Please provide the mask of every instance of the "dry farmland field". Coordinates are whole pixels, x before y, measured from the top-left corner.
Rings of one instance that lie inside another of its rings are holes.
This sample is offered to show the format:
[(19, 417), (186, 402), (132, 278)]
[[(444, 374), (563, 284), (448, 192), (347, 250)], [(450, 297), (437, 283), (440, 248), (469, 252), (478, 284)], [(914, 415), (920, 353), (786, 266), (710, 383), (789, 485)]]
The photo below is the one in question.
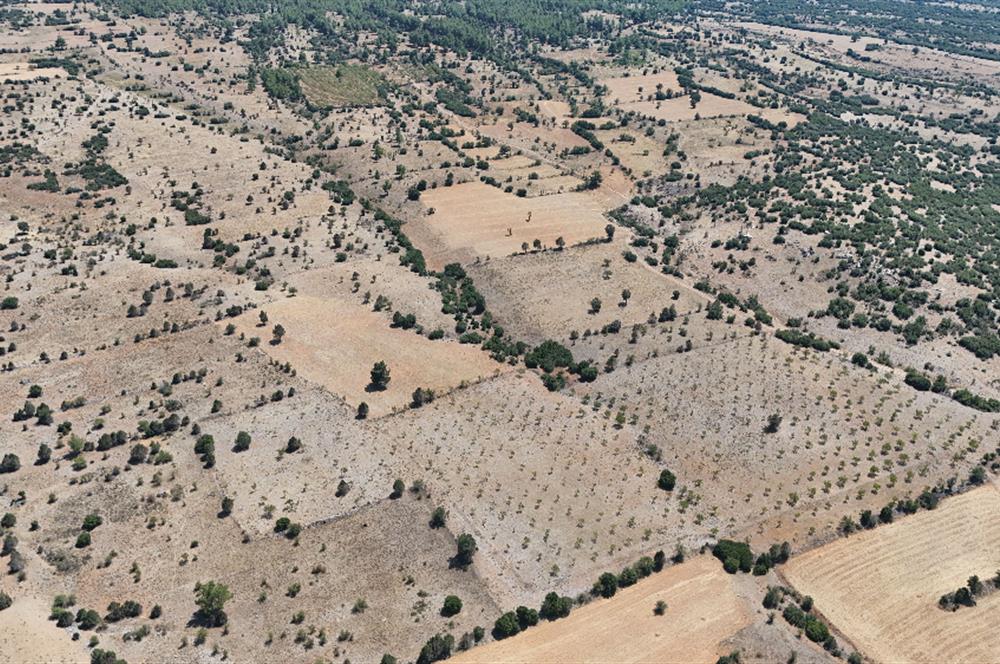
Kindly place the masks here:
[(812, 596), (823, 615), (873, 660), (887, 662), (996, 661), (1000, 653), (990, 634), (1000, 611), (1000, 596), (993, 595), (979, 601), (974, 608), (951, 612), (937, 607), (939, 597), (964, 585), (971, 575), (993, 578), (1000, 561), (997, 550), (1000, 539), (1000, 524), (995, 517), (1000, 509), (1000, 494), (994, 484), (949, 500), (937, 509), (815, 549), (794, 559), (784, 570), (784, 576), (800, 592)]
[[(305, 379), (324, 386), (356, 408), (363, 402), (368, 403), (372, 416), (382, 415), (407, 405), (415, 388), (426, 388), (442, 394), (464, 383), (475, 382), (497, 373), (503, 368), (475, 349), (452, 342), (435, 343), (421, 339), (410, 332), (388, 328), (382, 317), (359, 307), (334, 300), (306, 296), (280, 300), (262, 310), (272, 323), (284, 326), (288, 339), (276, 344), (273, 336), (261, 340), (265, 351), (276, 362), (289, 364)], [(371, 389), (366, 372), (377, 361), (385, 361), (394, 372), (390, 384), (383, 390)], [(259, 337), (262, 327), (259, 314), (249, 313), (236, 321), (237, 332), (246, 338)]]
[(429, 236), (425, 242), (430, 247), (441, 247), (427, 251), (430, 264), (440, 266), (459, 258), (469, 262), (476, 259), (499, 258), (523, 251), (524, 244), (534, 248), (536, 241), (541, 247), (554, 248), (560, 238), (567, 246), (603, 236), (605, 223), (599, 203), (586, 194), (574, 192), (522, 198), (479, 183), (469, 183), (447, 188), (438, 188), (421, 197), (428, 210), (426, 218), (419, 222)]
[[(556, 662), (641, 662), (712, 663), (725, 651), (721, 644), (749, 622), (745, 608), (736, 594), (731, 577), (722, 572), (717, 562), (709, 558), (698, 558), (657, 575), (654, 579), (623, 591), (613, 599), (594, 602), (576, 611), (568, 619), (547, 624), (510, 639), (494, 643), (458, 656), (456, 662), (468, 664), (491, 664), (525, 662), (551, 663)], [(668, 614), (661, 616), (653, 611), (658, 601), (666, 602)]]
[(722, 2), (715, 0), (381, 0), (376, 3), (339, 0), (93, 0), (89, 2), (0, 1), (0, 664), (213, 664), (272, 661), (311, 664), (558, 663), (862, 664), (1000, 661), (990, 630), (999, 617), (1000, 335), (1000, 13), (990, 3)]

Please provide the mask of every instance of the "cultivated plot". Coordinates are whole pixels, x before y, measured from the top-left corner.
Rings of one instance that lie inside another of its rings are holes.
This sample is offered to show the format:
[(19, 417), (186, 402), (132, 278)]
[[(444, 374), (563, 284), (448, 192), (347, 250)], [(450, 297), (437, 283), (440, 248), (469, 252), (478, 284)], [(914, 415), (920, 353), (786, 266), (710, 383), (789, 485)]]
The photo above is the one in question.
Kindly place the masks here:
[(991, 485), (945, 500), (937, 509), (906, 517), (902, 521), (840, 540), (795, 558), (784, 569), (785, 576), (801, 593), (813, 596), (818, 610), (868, 657), (881, 662), (984, 662), (1000, 660), (1000, 646), (992, 634), (1000, 618), (1000, 594), (989, 595), (973, 607), (963, 607), (953, 613), (937, 607), (940, 596), (964, 586), (971, 575), (990, 579), (1000, 567), (1000, 519), (1000, 493)]

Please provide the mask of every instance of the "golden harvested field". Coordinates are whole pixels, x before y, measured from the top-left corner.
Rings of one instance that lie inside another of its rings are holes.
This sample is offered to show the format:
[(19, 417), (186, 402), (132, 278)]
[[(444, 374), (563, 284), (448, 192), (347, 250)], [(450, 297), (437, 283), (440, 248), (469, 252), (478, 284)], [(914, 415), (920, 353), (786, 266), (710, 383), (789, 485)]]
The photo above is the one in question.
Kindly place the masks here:
[(900, 521), (838, 541), (796, 557), (784, 569), (784, 575), (799, 592), (813, 596), (817, 609), (867, 656), (880, 662), (1000, 662), (1000, 646), (995, 637), (995, 627), (1000, 621), (1000, 593), (978, 600), (978, 606), (950, 612), (937, 608), (939, 596), (963, 586), (971, 575), (991, 578), (1000, 566), (1000, 494), (992, 484), (946, 500), (935, 510), (906, 517)]
[(433, 208), (435, 213), (422, 218), (421, 225), (425, 225), (432, 235), (426, 247), (419, 243), (419, 235), (413, 235), (416, 242), (424, 249), (429, 267), (437, 268), (463, 257), (499, 258), (522, 251), (522, 242), (531, 245), (537, 238), (544, 247), (554, 248), (557, 238), (562, 237), (568, 246), (603, 235), (606, 223), (600, 205), (586, 193), (574, 192), (529, 198), (521, 198), (485, 184), (476, 182), (428, 190), (421, 199), (428, 209)]
[(642, 75), (617, 77), (601, 80), (602, 84), (608, 87), (608, 99), (622, 103), (641, 101), (655, 95), (658, 89), (664, 91), (671, 90), (675, 93), (679, 93), (681, 88), (676, 75), (671, 69), (659, 73)]
[(52, 78), (65, 76), (65, 72), (62, 68), (42, 67), (37, 67), (33, 64), (21, 62), (15, 63), (0, 63), (0, 81), (30, 81), (41, 78)]
[(693, 109), (689, 97), (685, 96), (659, 101), (642, 101), (623, 104), (623, 108), (669, 122), (730, 116), (758, 115), (776, 123), (784, 121), (791, 127), (795, 126), (803, 117), (783, 109), (759, 108), (739, 99), (729, 99), (709, 93), (702, 93), (700, 100)]
[(86, 661), (90, 658), (81, 642), (73, 642), (67, 632), (56, 628), (54, 624), (45, 619), (48, 612), (47, 602), (33, 598), (24, 598), (11, 608), (0, 612), (0, 658), (13, 664), (78, 664)]
[[(467, 346), (449, 341), (430, 341), (412, 331), (389, 328), (382, 317), (359, 306), (338, 300), (312, 297), (295, 297), (262, 306), (269, 318), (268, 326), (259, 326), (258, 312), (250, 312), (237, 320), (237, 330), (248, 338), (259, 336), (261, 349), (279, 363), (289, 362), (301, 377), (325, 387), (355, 407), (363, 401), (369, 405), (372, 418), (406, 407), (415, 388), (430, 388), (439, 394), (466, 382), (474, 382), (493, 375), (504, 368), (474, 346)], [(367, 391), (372, 364), (384, 360), (391, 371), (391, 381), (385, 391)], [(287, 333), (280, 344), (271, 344), (273, 325), (281, 323)]]
[[(574, 611), (567, 618), (542, 624), (507, 640), (493, 642), (451, 658), (458, 664), (493, 664), (530, 662), (534, 664), (565, 663), (616, 663), (645, 662), (697, 664), (714, 662), (723, 653), (719, 645), (749, 623), (749, 615), (734, 590), (732, 576), (725, 574), (717, 560), (704, 556), (665, 570), (621, 591), (612, 599), (595, 601)], [(656, 616), (652, 610), (660, 599), (669, 605), (665, 615)]]

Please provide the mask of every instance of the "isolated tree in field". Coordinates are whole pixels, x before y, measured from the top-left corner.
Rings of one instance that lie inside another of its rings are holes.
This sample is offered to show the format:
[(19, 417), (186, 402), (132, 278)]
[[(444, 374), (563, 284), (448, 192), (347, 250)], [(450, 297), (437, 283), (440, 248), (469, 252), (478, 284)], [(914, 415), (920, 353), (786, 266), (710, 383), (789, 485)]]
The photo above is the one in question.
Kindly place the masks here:
[(20, 459), (16, 454), (10, 453), (9, 454), (5, 454), (0, 462), (0, 473), (9, 473), (16, 472), (20, 467)]
[(363, 420), (367, 418), (369, 411), (369, 405), (365, 402), (361, 402), (358, 406), (356, 415), (356, 419)]
[(665, 491), (671, 491), (674, 489), (676, 482), (676, 476), (668, 469), (662, 470), (657, 483), (659, 488)]
[(212, 626), (220, 626), (225, 624), (227, 619), (224, 609), (224, 605), (232, 596), (228, 587), (220, 583), (210, 581), (205, 583), (198, 583), (195, 587), (195, 601), (199, 609), (200, 616)]
[(766, 424), (764, 428), (764, 433), (771, 434), (776, 433), (778, 430), (782, 421), (782, 416), (776, 413), (769, 416)]
[(463, 605), (461, 599), (454, 595), (450, 595), (445, 598), (441, 611), (441, 615), (445, 617), (451, 617), (458, 614), (461, 610)]
[(389, 369), (384, 361), (380, 361), (375, 363), (370, 373), (370, 381), (369, 388), (374, 391), (380, 391), (385, 390), (391, 378)]
[(280, 324), (276, 324), (274, 327), (272, 332), (273, 336), (272, 341), (272, 345), (276, 345), (280, 344), (286, 332), (284, 327)]
[(614, 225), (608, 224), (605, 228), (606, 237), (608, 242), (612, 241), (615, 233), (615, 229)]
[(390, 495), (390, 499), (397, 499), (401, 497), (405, 489), (405, 483), (400, 479), (396, 479), (393, 483), (392, 487), (392, 491)]
[(440, 506), (435, 508), (430, 519), (430, 527), (435, 529), (444, 527), (446, 523), (446, 512), (444, 508)]
[(249, 449), (251, 442), (251, 437), (246, 431), (239, 431), (236, 437), (233, 449), (234, 452), (242, 452)]
[(590, 314), (596, 314), (600, 312), (602, 304), (601, 299), (596, 297), (591, 300), (590, 305)]
[(477, 550), (477, 543), (473, 536), (469, 534), (460, 534), (456, 541), (457, 552), (454, 559), (455, 565), (462, 568), (466, 567), (472, 563), (473, 557)]

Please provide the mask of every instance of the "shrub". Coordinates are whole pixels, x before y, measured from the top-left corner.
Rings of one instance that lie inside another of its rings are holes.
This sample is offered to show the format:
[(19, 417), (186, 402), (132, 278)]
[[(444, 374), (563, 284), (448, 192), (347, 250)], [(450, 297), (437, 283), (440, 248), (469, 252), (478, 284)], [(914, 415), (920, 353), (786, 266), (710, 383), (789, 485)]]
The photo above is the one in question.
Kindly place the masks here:
[(507, 612), (497, 619), (494, 626), (493, 634), (496, 639), (504, 639), (515, 635), (520, 632), (521, 628), (517, 616), (514, 612)]
[(671, 491), (674, 489), (676, 482), (676, 476), (669, 470), (665, 469), (662, 470), (657, 483), (659, 488), (665, 491)]
[(445, 599), (441, 611), (441, 615), (448, 617), (456, 615), (461, 611), (463, 605), (461, 599), (454, 595), (448, 595)]
[(565, 617), (570, 614), (572, 606), (572, 599), (568, 597), (562, 597), (554, 592), (549, 592), (544, 599), (539, 612), (540, 617), (550, 621)]
[(454, 559), (456, 566), (465, 568), (472, 563), (473, 556), (477, 549), (477, 544), (473, 536), (469, 534), (460, 534), (456, 541), (456, 545), (457, 551)]
[(249, 449), (251, 442), (251, 437), (246, 431), (239, 431), (236, 437), (233, 449), (234, 452), (242, 452)]
[(0, 473), (10, 473), (15, 472), (20, 469), (20, 461), (18, 456), (12, 453), (8, 453), (3, 456), (2, 460), (0, 460)]
[(722, 561), (727, 572), (731, 573), (735, 573), (737, 569), (744, 572), (750, 572), (753, 566), (753, 554), (748, 544), (731, 540), (722, 539), (713, 548), (712, 552), (715, 557)]

